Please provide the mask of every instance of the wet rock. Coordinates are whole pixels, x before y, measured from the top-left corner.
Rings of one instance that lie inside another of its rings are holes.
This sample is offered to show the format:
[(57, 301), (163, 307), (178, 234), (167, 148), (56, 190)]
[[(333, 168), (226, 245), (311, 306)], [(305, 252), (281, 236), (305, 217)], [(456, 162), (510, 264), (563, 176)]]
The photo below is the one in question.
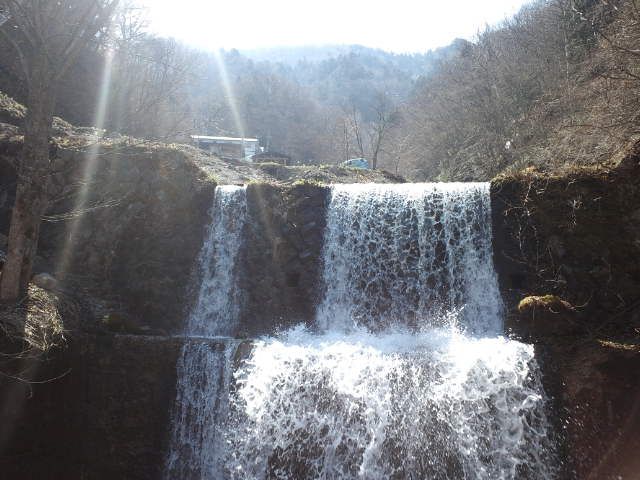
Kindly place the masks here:
[(310, 322), (314, 319), (321, 272), (321, 254), (329, 188), (318, 184), (302, 183), (289, 187), (277, 185), (253, 183), (247, 187), (247, 206), (248, 218), (244, 244), (241, 251), (240, 288), (248, 294), (240, 319), (241, 330), (253, 336), (260, 335), (301, 322)]
[(313, 229), (317, 226), (317, 222), (313, 221), (311, 221), (304, 225), (301, 230), (304, 234), (305, 233)]
[(234, 370), (237, 370), (242, 364), (245, 360), (249, 358), (253, 350), (254, 346), (254, 341), (250, 340), (241, 341), (236, 350), (233, 359)]

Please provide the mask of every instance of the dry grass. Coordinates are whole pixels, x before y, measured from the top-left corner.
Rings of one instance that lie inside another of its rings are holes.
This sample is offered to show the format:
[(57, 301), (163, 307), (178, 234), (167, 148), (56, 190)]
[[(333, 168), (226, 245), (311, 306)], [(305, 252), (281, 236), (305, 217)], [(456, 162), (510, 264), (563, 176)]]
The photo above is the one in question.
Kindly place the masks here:
[(517, 308), (519, 312), (523, 312), (534, 309), (545, 309), (553, 312), (568, 311), (573, 311), (574, 307), (569, 303), (554, 295), (544, 295), (542, 296), (530, 296), (526, 297), (520, 301)]
[(598, 340), (599, 344), (604, 347), (623, 351), (636, 353), (640, 353), (640, 344), (636, 343), (623, 343), (614, 341), (606, 340)]
[(63, 345), (65, 341), (64, 334), (65, 330), (62, 311), (66, 317), (79, 314), (79, 308), (71, 301), (63, 297), (44, 290), (31, 284), (27, 295), (19, 304), (0, 307), (0, 324), (6, 336), (15, 341), (22, 342), (28, 350), (45, 353), (53, 348)]
[(6, 120), (10, 120), (19, 121), (25, 117), (26, 113), (26, 108), (15, 100), (4, 93), (0, 92), (0, 116)]

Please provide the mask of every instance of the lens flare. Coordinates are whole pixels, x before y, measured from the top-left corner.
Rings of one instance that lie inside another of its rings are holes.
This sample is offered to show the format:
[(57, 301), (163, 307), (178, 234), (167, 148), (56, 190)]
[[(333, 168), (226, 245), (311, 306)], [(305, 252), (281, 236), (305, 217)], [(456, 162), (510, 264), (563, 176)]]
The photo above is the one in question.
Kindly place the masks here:
[(112, 49), (106, 52), (94, 122), (95, 128), (85, 156), (79, 190), (72, 210), (73, 214), (66, 234), (66, 238), (59, 257), (56, 272), (59, 277), (64, 277), (72, 260), (72, 254), (83, 219), (82, 212), (86, 209), (89, 196), (97, 168), (100, 151), (101, 141), (104, 135), (105, 121), (107, 114), (114, 55)]
[(221, 83), (225, 93), (225, 97), (229, 108), (231, 112), (236, 129), (240, 137), (244, 139), (246, 136), (246, 130), (240, 115), (237, 103), (237, 99), (230, 81), (224, 58), (220, 50), (214, 51), (214, 56), (218, 69)]

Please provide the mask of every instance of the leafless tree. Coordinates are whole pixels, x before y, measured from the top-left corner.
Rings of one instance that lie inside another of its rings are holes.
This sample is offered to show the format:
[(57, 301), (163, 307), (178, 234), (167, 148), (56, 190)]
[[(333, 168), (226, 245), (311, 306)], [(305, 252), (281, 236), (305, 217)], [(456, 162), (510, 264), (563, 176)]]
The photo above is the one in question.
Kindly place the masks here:
[(378, 160), (391, 125), (394, 109), (386, 92), (376, 92), (372, 110), (372, 119), (365, 120), (361, 111), (352, 103), (342, 108), (343, 142), (343, 148), (346, 159), (353, 155), (370, 160), (372, 169), (376, 169), (378, 165)]
[(376, 169), (378, 165), (378, 159), (389, 129), (391, 123), (393, 112), (388, 95), (384, 92), (379, 92), (376, 96), (376, 102), (374, 106), (374, 110), (375, 116), (369, 127), (369, 136), (371, 164), (372, 169)]
[(3, 269), (0, 284), (0, 300), (14, 301), (25, 291), (29, 281), (38, 242), (41, 219), (48, 206), (51, 163), (49, 152), (49, 144), (59, 81), (75, 61), (83, 48), (103, 37), (119, 0), (0, 0), (0, 12), (8, 19), (0, 28), (0, 37), (6, 45), (12, 46), (18, 56), (27, 90), (27, 113), (24, 123), (24, 142), (18, 174), (16, 197), (10, 228), (7, 261)]

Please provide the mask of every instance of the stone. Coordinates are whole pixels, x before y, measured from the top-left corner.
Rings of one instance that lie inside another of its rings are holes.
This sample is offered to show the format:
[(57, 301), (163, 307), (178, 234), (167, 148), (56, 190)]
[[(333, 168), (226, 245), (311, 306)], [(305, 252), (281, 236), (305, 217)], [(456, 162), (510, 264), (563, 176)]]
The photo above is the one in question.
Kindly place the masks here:
[(115, 333), (130, 334), (145, 334), (145, 328), (138, 325), (133, 319), (116, 312), (106, 314), (102, 319), (102, 324), (110, 331)]

